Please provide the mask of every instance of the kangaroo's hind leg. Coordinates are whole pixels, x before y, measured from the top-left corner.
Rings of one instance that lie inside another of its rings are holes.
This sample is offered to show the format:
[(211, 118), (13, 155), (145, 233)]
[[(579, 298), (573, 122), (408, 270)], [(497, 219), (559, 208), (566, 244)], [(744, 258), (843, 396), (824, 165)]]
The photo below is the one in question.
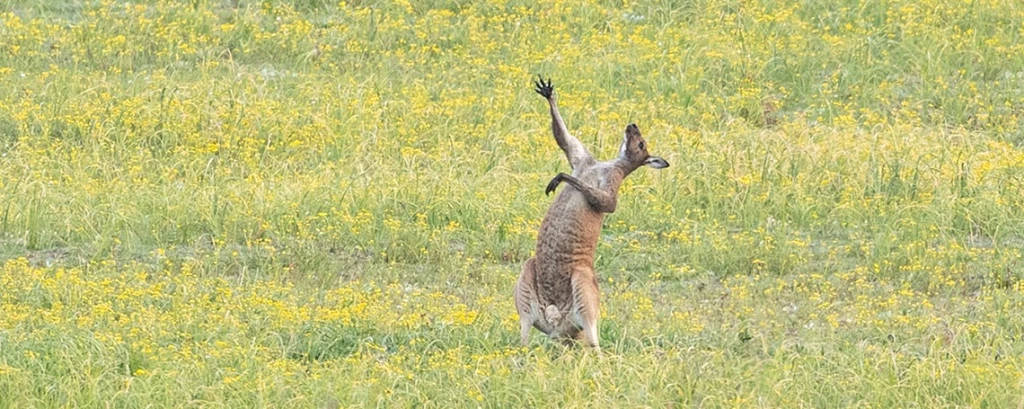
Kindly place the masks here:
[(533, 287), (534, 279), (534, 259), (531, 258), (525, 262), (518, 280), (515, 286), (514, 295), (515, 306), (520, 319), (521, 331), (521, 344), (526, 347), (529, 343), (530, 335), (530, 331), (537, 319), (541, 318), (542, 313), (537, 310), (538, 305), (537, 295)]
[(599, 291), (596, 276), (592, 268), (583, 268), (575, 270), (572, 277), (573, 305), (574, 317), (578, 320), (577, 324), (581, 329), (583, 341), (589, 347), (599, 350), (598, 322), (600, 313), (599, 306)]

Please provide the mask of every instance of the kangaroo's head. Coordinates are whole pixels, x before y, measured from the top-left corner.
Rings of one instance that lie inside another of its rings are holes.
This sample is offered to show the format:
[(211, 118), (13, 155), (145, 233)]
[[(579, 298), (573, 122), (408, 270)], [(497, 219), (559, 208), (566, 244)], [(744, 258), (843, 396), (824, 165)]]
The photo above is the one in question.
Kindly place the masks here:
[(647, 150), (646, 143), (639, 130), (635, 124), (631, 124), (626, 127), (623, 142), (619, 150), (619, 160), (625, 162), (630, 172), (642, 166), (646, 165), (656, 169), (669, 167), (669, 163), (660, 157), (650, 155)]

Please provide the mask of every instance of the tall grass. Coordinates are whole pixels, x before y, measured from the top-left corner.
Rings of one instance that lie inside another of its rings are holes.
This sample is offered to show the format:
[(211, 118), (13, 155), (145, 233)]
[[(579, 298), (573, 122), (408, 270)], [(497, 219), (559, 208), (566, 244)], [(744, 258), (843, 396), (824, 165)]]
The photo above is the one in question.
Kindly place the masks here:
[[(1024, 93), (1024, 6), (1011, 0), (530, 2), (244, 1), (141, 2), (0, 0), (0, 260), (0, 406), (123, 406), (597, 406), (1019, 406), (1021, 276), (1024, 218)], [(614, 156), (626, 123), (637, 123), (652, 147), (674, 165), (662, 172), (638, 171), (623, 184), (618, 211), (607, 217), (596, 263), (603, 289), (602, 358), (540, 341), (519, 349), (510, 290), (520, 265), (532, 252), (537, 227), (550, 199), (541, 194), (545, 182), (568, 166), (552, 140), (544, 104), (528, 87), (537, 72), (552, 77), (570, 129), (602, 159)]]

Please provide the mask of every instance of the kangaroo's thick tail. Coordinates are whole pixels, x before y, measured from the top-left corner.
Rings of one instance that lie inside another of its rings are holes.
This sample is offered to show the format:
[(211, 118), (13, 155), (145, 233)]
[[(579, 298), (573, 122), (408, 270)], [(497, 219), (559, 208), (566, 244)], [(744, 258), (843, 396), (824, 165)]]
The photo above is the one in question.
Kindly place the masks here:
[(547, 322), (552, 325), (557, 325), (563, 316), (555, 305), (548, 305), (544, 311), (544, 315)]

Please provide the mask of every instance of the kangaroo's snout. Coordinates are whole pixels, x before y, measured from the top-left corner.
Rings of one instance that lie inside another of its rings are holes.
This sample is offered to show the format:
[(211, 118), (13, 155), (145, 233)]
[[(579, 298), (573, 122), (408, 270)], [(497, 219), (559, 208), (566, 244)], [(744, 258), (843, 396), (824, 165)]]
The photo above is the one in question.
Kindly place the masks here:
[(629, 137), (633, 137), (640, 136), (640, 132), (638, 127), (634, 122), (633, 124), (629, 124), (626, 128), (626, 133)]

